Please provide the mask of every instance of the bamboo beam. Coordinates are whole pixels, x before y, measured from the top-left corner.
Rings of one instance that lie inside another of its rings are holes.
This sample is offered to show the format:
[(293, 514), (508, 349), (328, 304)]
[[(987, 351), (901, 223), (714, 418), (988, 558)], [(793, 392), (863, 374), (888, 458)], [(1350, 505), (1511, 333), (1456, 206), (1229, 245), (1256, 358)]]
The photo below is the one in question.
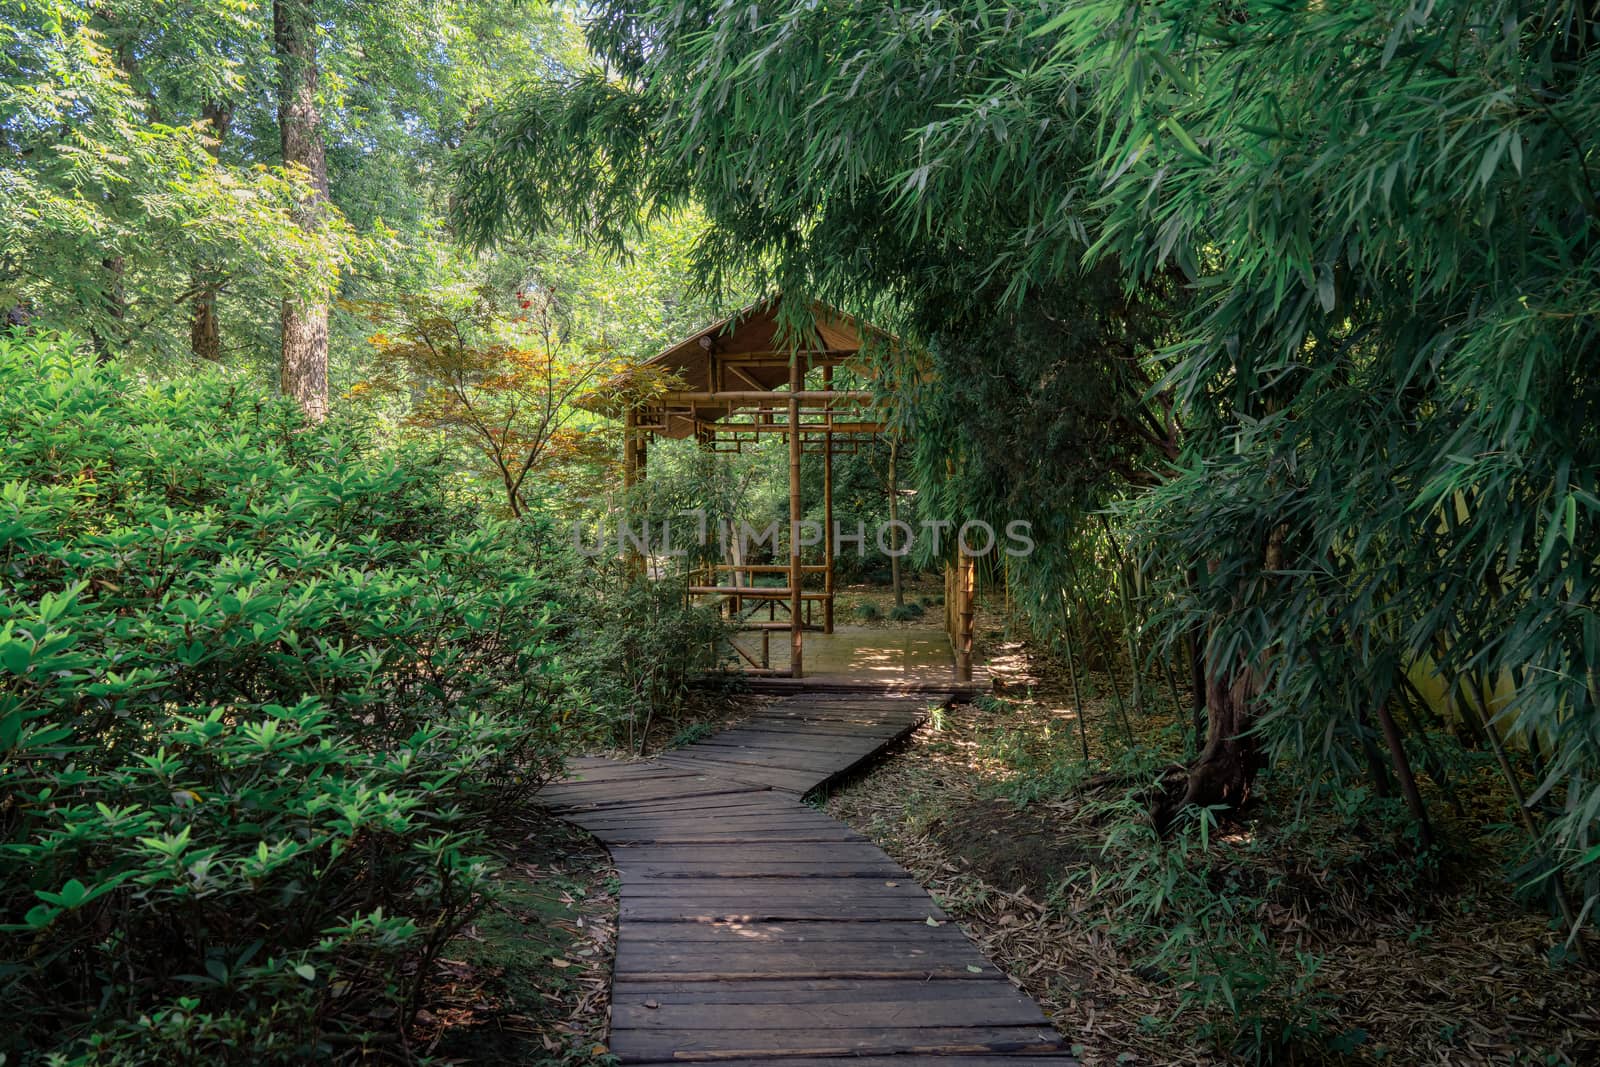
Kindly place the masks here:
[[(765, 633), (791, 630), (791, 623), (786, 621), (770, 622), (745, 623), (737, 625), (736, 630), (740, 632)], [(808, 625), (806, 630), (816, 632), (821, 628)]]
[(656, 399), (657, 404), (673, 404), (747, 402), (751, 403), (785, 401), (792, 405), (797, 401), (810, 403), (839, 401), (865, 402), (873, 400), (873, 393), (869, 390), (828, 391), (803, 389), (791, 384), (790, 390), (762, 390), (672, 391), (662, 393)]
[[(788, 565), (778, 564), (717, 564), (717, 570), (745, 573), (788, 573), (790, 569)], [(807, 565), (801, 568), (806, 573), (823, 573), (826, 568), (820, 565)]]
[(702, 596), (720, 595), (737, 596), (743, 599), (782, 601), (796, 599), (805, 600), (824, 600), (827, 594), (823, 592), (814, 592), (800, 591), (797, 598), (795, 589), (789, 586), (781, 587), (702, 585), (690, 585), (687, 590), (691, 595)]
[[(801, 423), (799, 432), (802, 437), (818, 440), (829, 434), (841, 434), (874, 436), (884, 433), (888, 428), (885, 422), (820, 422), (815, 424)], [(790, 432), (787, 422), (754, 422), (722, 420), (714, 424), (718, 433), (735, 432), (788, 436)]]

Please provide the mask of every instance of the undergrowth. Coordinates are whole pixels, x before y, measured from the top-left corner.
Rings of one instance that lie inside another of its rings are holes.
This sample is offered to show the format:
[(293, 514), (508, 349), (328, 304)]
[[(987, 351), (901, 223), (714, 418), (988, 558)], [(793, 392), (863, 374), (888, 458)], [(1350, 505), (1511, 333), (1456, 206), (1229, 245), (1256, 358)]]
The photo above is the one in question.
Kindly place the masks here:
[[(1103, 677), (1082, 722), (1056, 689), (1017, 698), (984, 698), (925, 727), (906, 756), (830, 803), (830, 810), (868, 831), (929, 885), (1030, 992), (1056, 1009), (1056, 1023), (1070, 1039), (1087, 1018), (1097, 1031), (1078, 1042), (1086, 1063), (1111, 1062), (1132, 1047), (1151, 1062), (1321, 1063), (1438, 1061), (1575, 1063), (1600, 1050), (1600, 1023), (1584, 1017), (1600, 976), (1574, 964), (1561, 942), (1544, 898), (1512, 899), (1502, 877), (1523, 860), (1524, 841), (1507, 826), (1510, 798), (1489, 758), (1441, 735), (1423, 739), (1451, 787), (1423, 778), (1438, 843), (1427, 845), (1402, 801), (1357, 780), (1311, 779), (1290, 763), (1268, 769), (1248, 810), (1194, 809), (1159, 833), (1151, 811), (1185, 754), (1184, 726), (1149, 708), (1125, 720), (1100, 693), (1113, 685)], [(1505, 977), (1495, 985), (1462, 984), (1450, 976), (1474, 966)], [(1103, 1043), (1108, 1026), (1119, 1035), (1110, 1051)]]

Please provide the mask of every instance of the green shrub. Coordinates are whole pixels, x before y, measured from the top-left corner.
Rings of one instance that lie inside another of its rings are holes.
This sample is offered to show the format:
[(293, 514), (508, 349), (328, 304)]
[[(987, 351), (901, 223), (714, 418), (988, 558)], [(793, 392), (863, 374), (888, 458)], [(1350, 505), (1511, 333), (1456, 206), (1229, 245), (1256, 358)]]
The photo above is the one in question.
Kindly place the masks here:
[(0, 338), (0, 899), (1, 1058), (24, 1063), (51, 1053), (79, 1063), (302, 1062), (353, 1058), (392, 1037), (408, 1016), (428, 956), (471, 915), (491, 870), (475, 853), (485, 819), (539, 785), (555, 766), (560, 678), (537, 531), (481, 524), (442, 492), (440, 470), (369, 446), (359, 428), (336, 420), (309, 427), (289, 404), (256, 396), (211, 373), (178, 384), (146, 385), (50, 339)]
[(570, 666), (592, 716), (588, 721), (603, 742), (642, 752), (653, 724), (674, 721), (684, 707), (693, 681), (721, 664), (729, 629), (712, 607), (687, 605), (682, 586), (672, 581), (639, 581), (616, 560), (598, 560), (580, 565), (572, 592), (574, 639)]
[(1335, 1026), (1330, 996), (1316, 986), (1320, 957), (1274, 941), (1268, 920), (1274, 897), (1282, 891), (1282, 874), (1259, 872), (1241, 861), (1243, 854), (1221, 844), (1217, 808), (1187, 807), (1165, 837), (1149, 818), (1150, 801), (1170, 766), (1157, 749), (1136, 748), (1120, 756), (1111, 772), (1129, 784), (1106, 799), (1091, 799), (1082, 806), (1083, 816), (1102, 826), (1100, 861), (1075, 877), (1081, 888), (1105, 907), (1100, 920), (1137, 958), (1144, 973), (1161, 976), (1181, 991), (1177, 1013), (1193, 1012), (1205, 1019), (1197, 1034), (1215, 1045), (1220, 1058), (1233, 1062), (1272, 1064), (1318, 1059), (1326, 1047), (1355, 1040)]
[(922, 618), (926, 610), (919, 604), (912, 602), (908, 602), (889, 609), (888, 619), (899, 622), (911, 621)]
[(855, 606), (854, 615), (859, 621), (868, 623), (879, 621), (884, 616), (880, 608), (874, 601), (863, 601)]

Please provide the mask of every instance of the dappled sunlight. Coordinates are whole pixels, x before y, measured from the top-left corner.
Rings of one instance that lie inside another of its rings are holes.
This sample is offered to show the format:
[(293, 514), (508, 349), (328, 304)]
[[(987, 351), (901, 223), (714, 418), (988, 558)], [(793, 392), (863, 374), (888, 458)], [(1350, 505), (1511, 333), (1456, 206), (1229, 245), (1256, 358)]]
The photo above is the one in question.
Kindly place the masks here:
[[(806, 633), (803, 652), (806, 678), (815, 681), (894, 682), (949, 681), (954, 679), (955, 661), (948, 636), (938, 626), (891, 629), (860, 626), (839, 626), (833, 634)], [(770, 640), (768, 661), (775, 670), (788, 670), (789, 660), (787, 634), (781, 639)], [(761, 660), (762, 641), (759, 635), (743, 634), (734, 641), (755, 661)], [(974, 664), (975, 675), (981, 674), (982, 665)]]

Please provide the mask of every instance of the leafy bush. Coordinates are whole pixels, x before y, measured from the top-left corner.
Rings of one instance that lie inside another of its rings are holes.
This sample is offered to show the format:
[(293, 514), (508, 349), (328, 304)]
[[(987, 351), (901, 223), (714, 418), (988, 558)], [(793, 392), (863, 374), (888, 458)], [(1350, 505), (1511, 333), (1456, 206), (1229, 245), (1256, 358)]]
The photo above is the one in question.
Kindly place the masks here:
[(719, 666), (726, 649), (727, 627), (712, 608), (687, 604), (682, 586), (670, 581), (640, 581), (618, 560), (600, 560), (578, 567), (572, 598), (574, 626), (573, 675), (597, 716), (589, 721), (602, 741), (642, 752), (651, 729), (659, 722), (673, 722), (684, 706), (693, 680)]
[(911, 621), (922, 618), (926, 610), (919, 604), (912, 601), (890, 608), (888, 615), (889, 620), (898, 622)]
[[(1134, 746), (1114, 759), (1108, 777), (1124, 784), (1083, 802), (1080, 818), (1098, 828), (1099, 860), (1054, 890), (1061, 897), (1073, 883), (1104, 906), (1098, 920), (1134, 954), (1145, 974), (1159, 976), (1179, 991), (1176, 1013), (1166, 1020), (1150, 1016), (1148, 1025), (1160, 1028), (1188, 1011), (1205, 1020), (1196, 1032), (1230, 1062), (1273, 1064), (1325, 1059), (1329, 1052), (1347, 1054), (1365, 1038), (1358, 1032), (1341, 1030), (1334, 1013), (1334, 998), (1317, 981), (1322, 959), (1287, 942), (1272, 929), (1271, 915), (1293, 889), (1284, 885), (1285, 874), (1270, 864), (1244, 862), (1251, 854), (1267, 850), (1257, 833), (1247, 842), (1226, 843), (1217, 817), (1225, 809), (1190, 807), (1163, 834), (1150, 819), (1151, 798), (1158, 795), (1172, 764), (1159, 747)], [(1054, 767), (1058, 783), (1076, 776), (1080, 789), (1090, 765), (1079, 762), (1074, 773), (1065, 758)]]
[(854, 614), (859, 621), (867, 623), (879, 621), (884, 616), (881, 609), (874, 601), (862, 601), (855, 606)]
[(0, 789), (0, 995), (9, 1011), (0, 1054), (27, 1063), (51, 1053), (76, 1063), (289, 1062), (349, 1058), (394, 1039), (412, 1004), (423, 962), (471, 914), (491, 869), (475, 852), (484, 818), (525, 796), (553, 770), (561, 720), (552, 710), (561, 682), (536, 532), (480, 523), (444, 495), (428, 462), (383, 453), (351, 424), (306, 425), (291, 405), (248, 394), (214, 373), (154, 387), (91, 361), (60, 340), (0, 338)]

